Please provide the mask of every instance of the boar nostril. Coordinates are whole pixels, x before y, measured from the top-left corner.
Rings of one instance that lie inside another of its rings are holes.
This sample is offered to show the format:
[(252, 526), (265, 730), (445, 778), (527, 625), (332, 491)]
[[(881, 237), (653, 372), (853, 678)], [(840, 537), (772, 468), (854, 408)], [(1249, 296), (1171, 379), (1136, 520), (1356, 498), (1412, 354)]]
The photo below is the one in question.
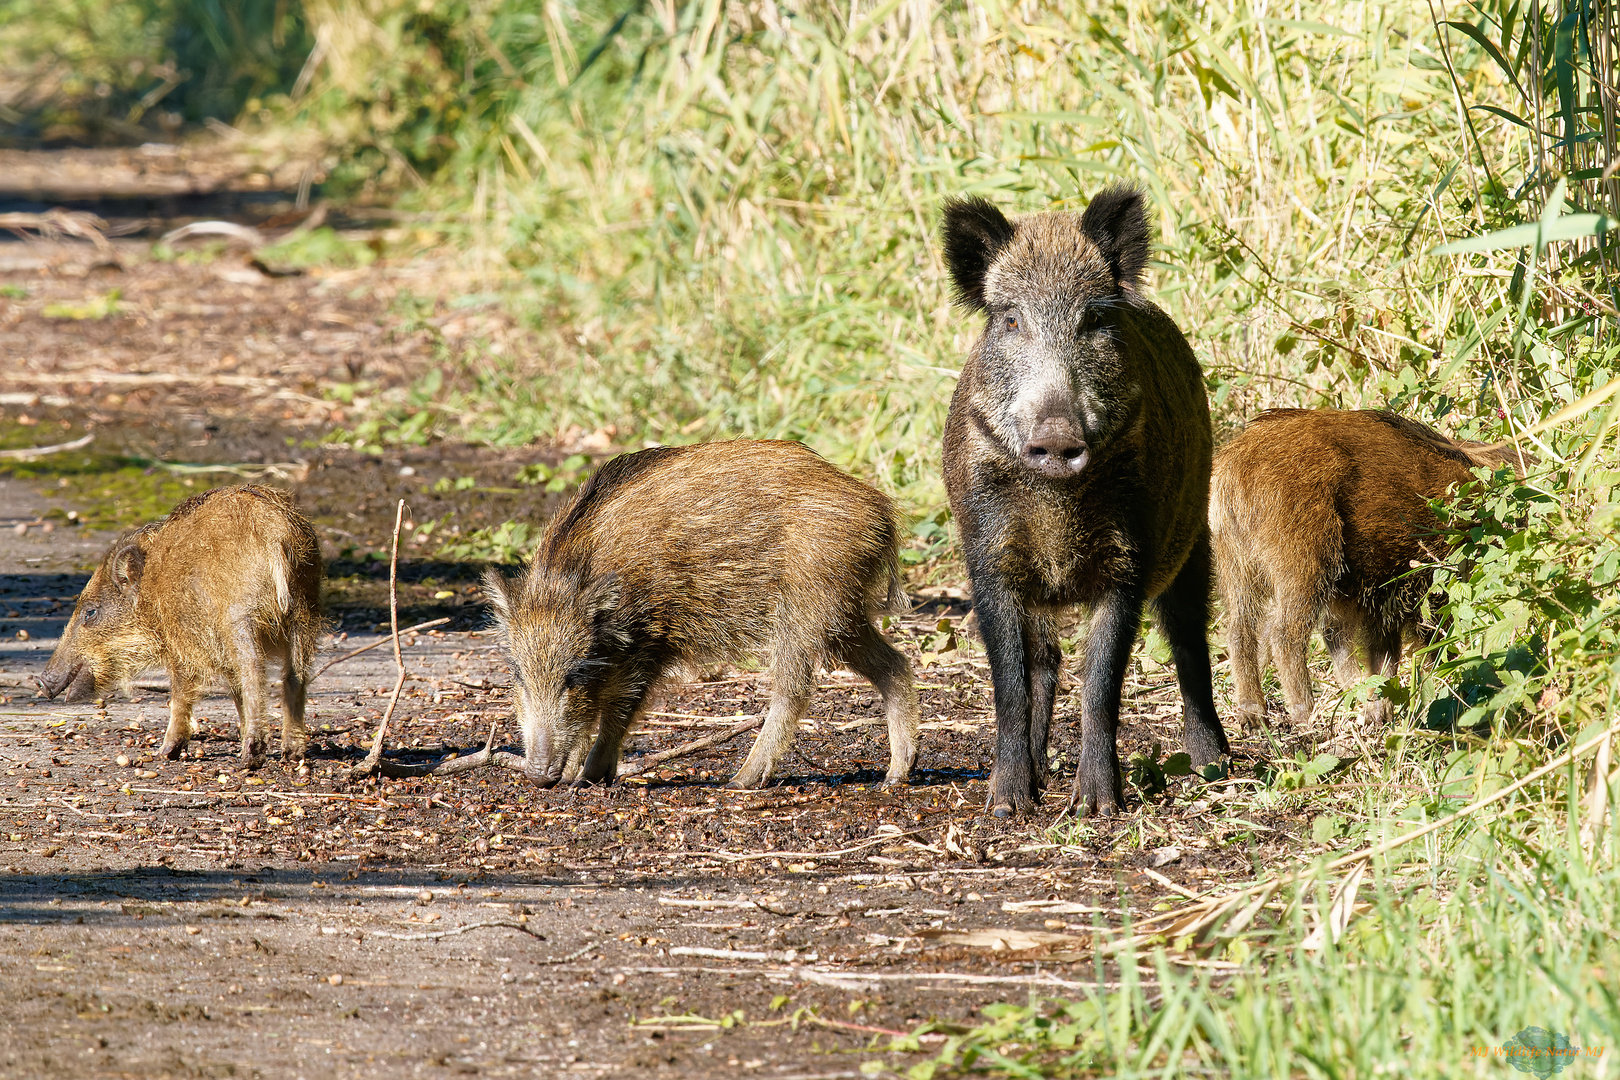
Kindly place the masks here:
[(1037, 428), (1037, 433), (1023, 447), (1021, 457), (1027, 466), (1044, 476), (1055, 478), (1074, 475), (1082, 471), (1088, 460), (1088, 447), (1069, 424), (1044, 423)]

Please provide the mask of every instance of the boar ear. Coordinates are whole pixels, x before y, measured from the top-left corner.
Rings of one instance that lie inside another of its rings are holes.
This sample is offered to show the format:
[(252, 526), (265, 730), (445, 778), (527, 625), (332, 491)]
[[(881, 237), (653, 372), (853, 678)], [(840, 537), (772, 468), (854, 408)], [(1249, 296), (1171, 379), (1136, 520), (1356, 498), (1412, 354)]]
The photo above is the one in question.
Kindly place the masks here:
[(981, 197), (970, 196), (946, 199), (942, 235), (946, 260), (954, 288), (956, 301), (973, 310), (985, 310), (984, 281), (987, 272), (997, 253), (1013, 238), (1014, 226), (994, 205)]
[(113, 554), (110, 565), (110, 575), (112, 582), (119, 592), (128, 592), (138, 587), (144, 570), (145, 552), (135, 542), (127, 542), (119, 547)]
[(622, 597), (622, 589), (618, 576), (613, 573), (607, 573), (593, 579), (584, 584), (580, 591), (580, 602), (591, 624), (593, 632), (598, 639), (609, 638), (623, 644), (628, 641), (625, 635), (612, 624), (612, 617), (618, 610)]
[(498, 569), (492, 566), (487, 568), (482, 580), (482, 590), (485, 598), (493, 610), (497, 623), (504, 627), (511, 623), (513, 600), (510, 580)]
[(1118, 286), (1126, 290), (1136, 290), (1149, 253), (1149, 236), (1142, 193), (1131, 187), (1120, 186), (1107, 189), (1095, 196), (1083, 212), (1080, 224), (1082, 230), (1106, 258)]

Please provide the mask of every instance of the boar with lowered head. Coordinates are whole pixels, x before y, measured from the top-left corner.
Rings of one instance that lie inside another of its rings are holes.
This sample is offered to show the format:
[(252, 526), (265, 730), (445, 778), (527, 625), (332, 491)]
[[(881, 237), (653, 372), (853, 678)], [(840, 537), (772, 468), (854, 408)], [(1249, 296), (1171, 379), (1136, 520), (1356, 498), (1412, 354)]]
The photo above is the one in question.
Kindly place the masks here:
[(164, 666), (171, 680), (170, 722), (161, 748), (166, 757), (178, 758), (193, 733), (192, 709), (211, 683), (220, 680), (228, 686), (240, 716), (242, 762), (252, 768), (262, 763), (266, 753), (267, 663), (278, 662), (282, 673), (282, 750), (285, 761), (303, 757), (306, 745), (305, 700), (322, 622), (320, 611), (321, 560), (317, 536), (288, 493), (255, 484), (213, 490), (184, 500), (164, 518), (120, 536), (90, 579), (40, 682), (48, 698), (65, 692), (69, 701), (89, 700), (126, 686), (148, 667)]
[(881, 634), (872, 620), (904, 601), (898, 574), (898, 529), (890, 500), (848, 476), (800, 444), (780, 441), (739, 441), (651, 449), (614, 458), (597, 471), (546, 529), (530, 568), (516, 581), (491, 568), (484, 584), (509, 656), (529, 775), (542, 786), (556, 784), (576, 764), (578, 783), (609, 782), (615, 777), (623, 740), (660, 682), (694, 666), (757, 656), (769, 663), (773, 695), (766, 724), (730, 786), (753, 789), (767, 784), (792, 741), (814, 690), (818, 661), (842, 663), (871, 681), (884, 699), (891, 750), (886, 784), (906, 780), (916, 755), (918, 703), (908, 662)]
[(998, 731), (987, 806), (998, 816), (1033, 809), (1048, 778), (1048, 737), (1061, 661), (1057, 629), (1060, 614), (1076, 604), (1090, 609), (1081, 698), (1081, 745), (1073, 789), (1079, 810), (1109, 815), (1124, 803), (1116, 739), (1122, 685), (1145, 605), (1150, 607), (1171, 648), (1184, 704), (1185, 745), (1196, 763), (1209, 763), (1229, 751), (1214, 705), (1206, 635), (1212, 574), (1206, 512), (1213, 437), (1202, 373), (1184, 337), (1170, 318), (1140, 292), (1150, 244), (1141, 193), (1125, 187), (1098, 193), (1083, 213), (1044, 213), (1010, 220), (984, 199), (964, 198), (946, 203), (942, 241), (958, 301), (985, 319), (957, 382), (944, 435), (944, 471), (951, 504), (962, 535), (974, 605), (991, 668)]
[[(1263, 414), (1221, 449), (1214, 462), (1210, 515), (1221, 592), (1228, 619), (1228, 642), (1240, 720), (1251, 725), (1263, 722), (1265, 711), (1261, 673), (1267, 651), (1275, 664), (1293, 723), (1304, 722), (1314, 709), (1306, 654), (1310, 634), (1319, 624), (1338, 679), (1348, 686), (1362, 675), (1354, 652), (1363, 649), (1368, 674), (1393, 675), (1432, 583), (1430, 565), (1447, 553), (1429, 502), (1469, 479), (1475, 466), (1517, 465), (1513, 448), (1452, 440), (1424, 425), (1390, 412), (1282, 409)], [(1381, 698), (1368, 702), (1363, 715), (1367, 722), (1387, 722), (1391, 703)]]

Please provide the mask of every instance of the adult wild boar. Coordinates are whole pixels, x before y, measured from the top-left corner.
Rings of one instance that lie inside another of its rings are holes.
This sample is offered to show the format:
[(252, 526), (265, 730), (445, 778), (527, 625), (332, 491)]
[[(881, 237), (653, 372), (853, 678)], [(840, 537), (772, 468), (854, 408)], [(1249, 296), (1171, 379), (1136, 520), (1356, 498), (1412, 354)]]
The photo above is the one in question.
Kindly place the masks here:
[(890, 746), (889, 785), (907, 779), (916, 755), (918, 703), (909, 665), (874, 626), (873, 618), (904, 603), (898, 571), (898, 530), (891, 501), (795, 442), (738, 441), (651, 449), (614, 458), (596, 472), (545, 530), (530, 568), (518, 581), (490, 569), (484, 585), (509, 654), (529, 776), (549, 787), (583, 757), (576, 780), (593, 784), (614, 779), (624, 737), (642, 714), (656, 685), (690, 667), (757, 656), (769, 662), (773, 691), (768, 719), (731, 787), (756, 788), (767, 784), (792, 741), (815, 688), (816, 665), (824, 658), (846, 665), (872, 682), (885, 702)]
[(320, 607), (321, 560), (317, 536), (288, 493), (256, 484), (211, 490), (181, 502), (164, 518), (119, 536), (86, 586), (39, 684), (49, 698), (66, 691), (68, 701), (86, 701), (128, 686), (142, 671), (161, 664), (171, 680), (170, 721), (161, 749), (171, 759), (179, 756), (193, 733), (192, 710), (211, 682), (223, 681), (232, 693), (240, 718), (242, 762), (251, 768), (262, 764), (266, 751), (266, 664), (276, 661), (282, 670), (282, 749), (284, 761), (302, 758), (306, 749), (305, 700), (322, 623)]
[[(1265, 712), (1261, 673), (1267, 648), (1277, 668), (1293, 723), (1308, 719), (1314, 703), (1306, 658), (1309, 635), (1319, 624), (1338, 679), (1348, 686), (1361, 676), (1355, 653), (1358, 643), (1365, 653), (1368, 674), (1393, 675), (1433, 579), (1429, 566), (1448, 553), (1429, 503), (1470, 478), (1474, 466), (1517, 465), (1513, 448), (1452, 440), (1422, 424), (1390, 412), (1282, 409), (1263, 414), (1220, 450), (1214, 462), (1210, 515), (1221, 592), (1229, 621), (1228, 642), (1241, 721), (1260, 724)], [(1390, 702), (1374, 698), (1363, 711), (1366, 721), (1388, 721)]]
[(1118, 186), (1098, 194), (1082, 213), (1044, 213), (1010, 220), (984, 199), (963, 197), (946, 203), (942, 240), (958, 301), (985, 318), (953, 393), (944, 439), (944, 477), (963, 540), (977, 618), (991, 665), (998, 738), (987, 804), (997, 816), (1033, 809), (1048, 779), (1047, 742), (1059, 672), (1058, 615), (1074, 604), (1091, 609), (1081, 700), (1081, 746), (1073, 794), (1080, 811), (1109, 815), (1124, 802), (1116, 739), (1122, 685), (1145, 604), (1149, 606), (1171, 647), (1184, 704), (1186, 747), (1197, 764), (1212, 762), (1229, 749), (1214, 707), (1206, 636), (1211, 573), (1206, 511), (1213, 437), (1201, 370), (1173, 320), (1140, 293), (1149, 240), (1142, 196)]

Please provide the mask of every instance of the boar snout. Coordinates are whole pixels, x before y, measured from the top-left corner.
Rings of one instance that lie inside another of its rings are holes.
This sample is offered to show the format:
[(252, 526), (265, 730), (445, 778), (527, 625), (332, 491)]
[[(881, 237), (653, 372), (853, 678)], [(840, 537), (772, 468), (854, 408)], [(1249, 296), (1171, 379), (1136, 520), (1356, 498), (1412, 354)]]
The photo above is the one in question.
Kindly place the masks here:
[(1064, 479), (1078, 474), (1084, 470), (1089, 461), (1089, 449), (1083, 434), (1070, 419), (1058, 417), (1049, 417), (1039, 421), (1021, 451), (1021, 459), (1025, 465), (1040, 475), (1049, 479)]
[(95, 676), (87, 663), (81, 661), (75, 665), (54, 669), (48, 667), (43, 675), (35, 679), (47, 699), (54, 699), (66, 691), (65, 702), (78, 703), (93, 700), (96, 696)]

